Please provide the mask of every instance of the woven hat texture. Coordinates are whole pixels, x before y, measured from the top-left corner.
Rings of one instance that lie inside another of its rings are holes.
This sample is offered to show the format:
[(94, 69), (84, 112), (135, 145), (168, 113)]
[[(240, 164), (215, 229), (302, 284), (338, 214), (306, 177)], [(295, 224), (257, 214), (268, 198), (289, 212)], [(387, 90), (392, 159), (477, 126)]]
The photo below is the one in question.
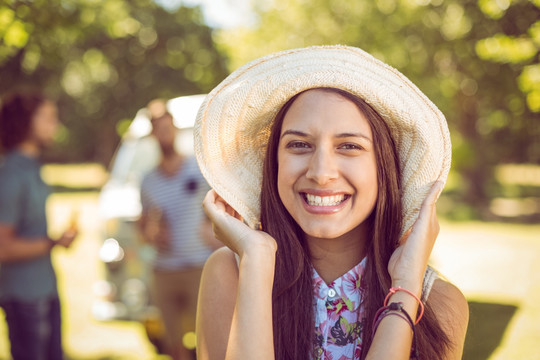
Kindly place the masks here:
[(342, 89), (360, 97), (374, 108), (388, 124), (399, 154), (403, 190), (402, 195), (404, 222), (402, 234), (413, 225), (422, 202), (435, 181), (446, 181), (451, 161), (451, 146), (449, 132), (445, 118), (439, 110), (420, 90), (401, 73), (358, 48), (337, 45), (310, 47), (279, 52), (255, 60), (236, 70), (208, 94), (199, 110), (194, 129), (195, 154), (202, 172), (212, 188), (241, 215), (249, 226), (256, 228), (260, 220), (260, 198), (263, 160), (272, 122), (280, 109), (293, 95), (308, 89), (322, 87), (332, 87)]

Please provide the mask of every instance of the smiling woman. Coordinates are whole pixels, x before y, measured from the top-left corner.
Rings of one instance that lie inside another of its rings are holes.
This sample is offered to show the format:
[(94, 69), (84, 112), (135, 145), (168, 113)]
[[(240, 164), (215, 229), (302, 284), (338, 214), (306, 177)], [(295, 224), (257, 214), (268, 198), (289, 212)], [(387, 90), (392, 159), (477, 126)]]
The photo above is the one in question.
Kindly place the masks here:
[(468, 316), (466, 300), (457, 288), (439, 278), (427, 262), (439, 230), (435, 205), (450, 167), (450, 141), (445, 119), (436, 107), (404, 76), (359, 49), (341, 46), (327, 46), (291, 50), (270, 55), (252, 62), (234, 72), (209, 94), (200, 109), (195, 127), (195, 151), (201, 170), (213, 188), (207, 195), (203, 205), (214, 226), (215, 235), (228, 247), (216, 251), (207, 262), (202, 278), (197, 321), (198, 359), (410, 359), (461, 359)]

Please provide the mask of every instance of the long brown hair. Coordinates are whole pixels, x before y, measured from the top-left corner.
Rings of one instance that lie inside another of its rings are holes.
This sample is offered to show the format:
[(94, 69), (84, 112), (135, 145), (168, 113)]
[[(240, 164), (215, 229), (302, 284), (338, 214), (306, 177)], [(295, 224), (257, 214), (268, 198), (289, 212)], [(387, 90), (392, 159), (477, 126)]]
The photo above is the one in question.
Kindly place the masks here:
[[(279, 111), (272, 126), (264, 163), (261, 197), (261, 221), (262, 229), (274, 237), (278, 245), (273, 290), (273, 323), (275, 358), (282, 360), (292, 360), (313, 358), (315, 324), (313, 309), (312, 269), (309, 250), (302, 230), (287, 211), (280, 199), (277, 188), (277, 152), (283, 120), (292, 103), (301, 94), (296, 94)], [(387, 269), (389, 260), (398, 243), (402, 222), (400, 171), (399, 160), (394, 142), (387, 125), (380, 115), (361, 99), (343, 90), (332, 88), (320, 88), (322, 90), (336, 93), (354, 102), (369, 121), (372, 132), (377, 168), (378, 196), (374, 210), (367, 220), (369, 229), (367, 249), (366, 269), (362, 280), (366, 287), (365, 297), (362, 301), (366, 316), (362, 320), (362, 359), (365, 358), (371, 344), (371, 326), (375, 313), (382, 305), (386, 294), (392, 282)], [(445, 353), (450, 341), (436, 319), (430, 306), (426, 303), (426, 312), (417, 329), (419, 349), (422, 359), (436, 359)]]

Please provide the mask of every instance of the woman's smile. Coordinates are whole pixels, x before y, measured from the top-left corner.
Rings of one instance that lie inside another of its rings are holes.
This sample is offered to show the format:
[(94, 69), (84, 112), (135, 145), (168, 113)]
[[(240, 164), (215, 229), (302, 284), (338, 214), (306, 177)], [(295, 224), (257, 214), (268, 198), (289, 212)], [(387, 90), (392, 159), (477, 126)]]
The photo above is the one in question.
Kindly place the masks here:
[(319, 195), (311, 193), (305, 192), (300, 192), (300, 195), (303, 200), (305, 204), (306, 211), (315, 214), (332, 214), (337, 212), (343, 209), (351, 196), (347, 194), (343, 193), (332, 195)]

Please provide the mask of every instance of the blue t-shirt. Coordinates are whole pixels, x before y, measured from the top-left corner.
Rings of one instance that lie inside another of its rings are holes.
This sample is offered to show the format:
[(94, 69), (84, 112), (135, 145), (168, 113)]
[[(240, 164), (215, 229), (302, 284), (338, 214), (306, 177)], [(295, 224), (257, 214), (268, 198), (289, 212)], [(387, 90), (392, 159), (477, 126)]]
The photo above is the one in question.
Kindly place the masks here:
[[(27, 156), (17, 151), (12, 151), (6, 155), (0, 163), (0, 223), (14, 227), (16, 236), (31, 241), (47, 236), (46, 201), (49, 194), (49, 188), (43, 181), (40, 174), (41, 165), (38, 160)], [(56, 277), (51, 262), (50, 253), (40, 257), (22, 261), (1, 263), (0, 268), (0, 300), (24, 300), (29, 301), (56, 295), (57, 291)]]

